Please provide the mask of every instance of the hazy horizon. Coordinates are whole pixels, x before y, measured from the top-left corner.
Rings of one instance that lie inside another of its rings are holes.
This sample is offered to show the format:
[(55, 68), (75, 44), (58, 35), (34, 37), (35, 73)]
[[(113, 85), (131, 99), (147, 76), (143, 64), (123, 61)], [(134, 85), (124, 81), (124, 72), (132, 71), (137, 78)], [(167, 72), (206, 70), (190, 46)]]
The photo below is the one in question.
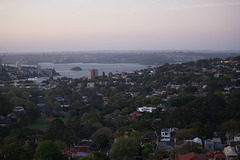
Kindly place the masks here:
[(238, 50), (136, 50), (132, 49), (134, 50), (89, 50), (63, 51), (3, 51), (1, 52), (0, 50), (0, 54), (38, 54), (76, 54), (94, 54), (98, 53), (105, 54), (122, 54), (143, 53), (143, 54), (150, 53), (154, 54), (155, 52), (156, 54), (163, 53), (184, 53), (206, 53), (210, 54), (227, 53), (240, 53), (240, 49)]
[(140, 50), (179, 51), (230, 51), (240, 51), (240, 0), (203, 0), (199, 1), (187, 0), (177, 1), (179, 0), (127, 0), (120, 1), (112, 0), (42, 0), (0, 0), (0, 53), (7, 52), (81, 52), (108, 51), (136, 51)]

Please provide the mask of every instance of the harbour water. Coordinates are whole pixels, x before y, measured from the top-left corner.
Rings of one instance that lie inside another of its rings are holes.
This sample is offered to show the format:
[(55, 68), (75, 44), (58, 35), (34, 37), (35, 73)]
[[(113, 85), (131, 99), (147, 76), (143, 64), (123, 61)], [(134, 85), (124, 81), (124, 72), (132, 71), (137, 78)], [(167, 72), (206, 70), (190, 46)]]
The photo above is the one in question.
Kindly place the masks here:
[[(102, 74), (104, 71), (106, 75), (110, 72), (114, 73), (112, 74), (124, 72), (130, 73), (129, 72), (138, 70), (145, 69), (149, 66), (147, 65), (143, 65), (132, 63), (115, 63), (111, 64), (97, 63), (63, 63), (59, 64), (51, 63), (38, 63), (40, 64), (42, 69), (47, 68), (53, 68), (61, 75), (60, 77), (79, 78), (83, 77), (83, 76), (87, 77), (87, 73), (88, 69), (93, 68), (97, 69), (99, 75), (103, 75)], [(82, 71), (73, 71), (70, 69), (74, 67), (81, 67)]]

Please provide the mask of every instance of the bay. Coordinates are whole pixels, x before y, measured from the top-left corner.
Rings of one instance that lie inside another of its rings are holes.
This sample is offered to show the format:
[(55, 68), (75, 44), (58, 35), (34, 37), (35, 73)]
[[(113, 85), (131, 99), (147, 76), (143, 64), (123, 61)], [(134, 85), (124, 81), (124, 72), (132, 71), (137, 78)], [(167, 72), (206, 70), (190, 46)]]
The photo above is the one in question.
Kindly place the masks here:
[[(47, 68), (54, 68), (56, 72), (61, 73), (59, 74), (61, 75), (54, 78), (63, 77), (67, 77), (77, 79), (75, 78), (87, 77), (87, 73), (90, 68), (94, 68), (98, 70), (98, 75), (101, 76), (104, 71), (106, 75), (111, 72), (114, 74), (116, 73), (127, 72), (127, 73), (138, 70), (145, 69), (149, 67), (149, 65), (142, 65), (134, 63), (113, 63), (109, 64), (103, 63), (63, 63), (59, 64), (55, 63), (38, 63), (40, 64), (42, 69)], [(70, 69), (74, 67), (81, 67), (82, 69), (82, 71), (73, 71)]]

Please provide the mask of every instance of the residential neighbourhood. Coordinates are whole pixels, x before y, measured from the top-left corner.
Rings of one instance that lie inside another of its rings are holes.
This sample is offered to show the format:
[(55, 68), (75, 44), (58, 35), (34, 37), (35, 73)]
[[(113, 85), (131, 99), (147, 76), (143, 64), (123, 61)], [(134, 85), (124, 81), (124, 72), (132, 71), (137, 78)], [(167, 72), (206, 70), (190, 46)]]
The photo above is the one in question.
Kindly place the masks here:
[(33, 159), (42, 158), (39, 149), (42, 145), (57, 146), (58, 150), (58, 159), (79, 159), (83, 158), (104, 159), (160, 159), (191, 160), (235, 160), (240, 158), (240, 121), (239, 117), (240, 91), (240, 57), (231, 57), (224, 60), (218, 58), (206, 60), (202, 60), (173, 64), (167, 64), (157, 67), (149, 68), (129, 73), (122, 73), (98, 75), (97, 69), (89, 69), (95, 73), (88, 78), (84, 77), (74, 79), (65, 77), (61, 78), (56, 78), (45, 70), (39, 70), (40, 74), (46, 73), (50, 78), (40, 82), (35, 77), (37, 68), (23, 68), (19, 62), (15, 67), (1, 65), (0, 80), (0, 110), (0, 159), (18, 159), (20, 155), (26, 159)]

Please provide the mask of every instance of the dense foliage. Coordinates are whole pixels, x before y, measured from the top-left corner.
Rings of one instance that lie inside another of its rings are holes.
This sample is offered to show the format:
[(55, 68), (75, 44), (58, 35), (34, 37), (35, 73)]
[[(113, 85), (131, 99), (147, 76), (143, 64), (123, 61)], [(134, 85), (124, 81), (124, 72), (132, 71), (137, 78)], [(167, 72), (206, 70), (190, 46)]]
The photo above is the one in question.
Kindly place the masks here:
[[(212, 138), (216, 132), (224, 141), (232, 138), (240, 133), (240, 106), (240, 73), (239, 56), (225, 60), (217, 59), (201, 60), (194, 62), (190, 62), (179, 64), (165, 64), (159, 67), (147, 69), (131, 73), (111, 74), (97, 77), (92, 80), (82, 79), (61, 78), (44, 80), (38, 88), (18, 88), (6, 83), (0, 90), (0, 118), (1, 122), (0, 131), (0, 159), (33, 159), (56, 159), (63, 158), (59, 148), (64, 149), (77, 143), (85, 139), (92, 139), (92, 151), (96, 152), (91, 156), (86, 157), (86, 159), (106, 159), (107, 155), (99, 152), (98, 151), (113, 147), (109, 157), (115, 159), (127, 158), (135, 155), (139, 155), (151, 158), (153, 150), (152, 145), (148, 145), (144, 148), (139, 145), (145, 132), (151, 131), (155, 131), (160, 135), (161, 129), (176, 127), (180, 130), (173, 136), (179, 140), (191, 139), (198, 137), (205, 139)], [(169, 154), (172, 158), (176, 152), (186, 153), (192, 151), (200, 153), (203, 151), (197, 146), (190, 147), (186, 145), (181, 148), (176, 148)], [(146, 112), (139, 114), (132, 114), (141, 106), (155, 107), (152, 113)], [(154, 156), (162, 158), (168, 156), (166, 153), (155, 153)], [(87, 87), (87, 82), (94, 82), (94, 87)], [(24, 112), (13, 110), (19, 106), (23, 108)]]

